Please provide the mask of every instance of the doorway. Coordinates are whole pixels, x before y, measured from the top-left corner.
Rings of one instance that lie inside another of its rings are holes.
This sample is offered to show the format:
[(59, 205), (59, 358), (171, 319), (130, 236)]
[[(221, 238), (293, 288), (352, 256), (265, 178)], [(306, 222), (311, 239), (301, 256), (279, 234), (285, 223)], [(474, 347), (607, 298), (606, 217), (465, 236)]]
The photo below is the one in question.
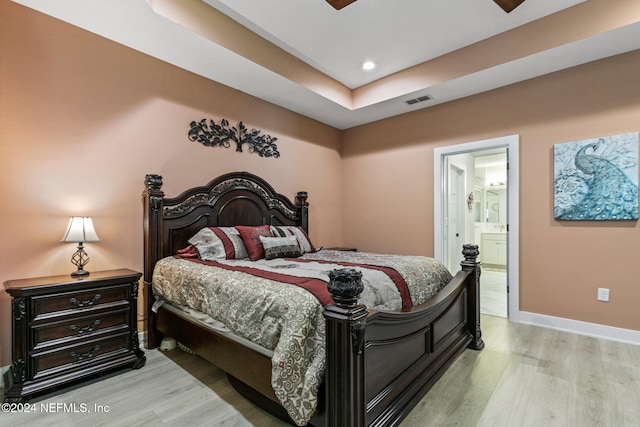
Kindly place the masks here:
[[(434, 149), (434, 178), (435, 182), (434, 201), (434, 238), (435, 257), (440, 260), (453, 272), (458, 271), (463, 242), (479, 245), (482, 270), (480, 307), (482, 313), (517, 320), (519, 316), (518, 255), (518, 135)], [(457, 242), (457, 236), (463, 237)], [(458, 206), (463, 206), (462, 212)]]

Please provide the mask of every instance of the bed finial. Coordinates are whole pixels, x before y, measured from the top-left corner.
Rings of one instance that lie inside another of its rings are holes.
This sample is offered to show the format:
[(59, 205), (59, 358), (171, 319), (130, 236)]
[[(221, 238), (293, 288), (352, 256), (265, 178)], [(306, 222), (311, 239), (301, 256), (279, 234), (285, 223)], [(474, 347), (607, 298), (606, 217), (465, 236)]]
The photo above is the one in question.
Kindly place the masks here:
[(466, 244), (464, 244), (462, 253), (464, 257), (466, 262), (471, 262), (475, 263), (479, 254), (479, 252), (478, 245)]
[(341, 269), (335, 269), (329, 272), (330, 281), (328, 285), (328, 289), (335, 303), (338, 307), (345, 308), (354, 307), (357, 303), (358, 298), (364, 289), (364, 285), (362, 283), (362, 272), (356, 270), (352, 268), (345, 268)]
[(159, 190), (162, 186), (163, 185), (162, 176), (155, 174), (147, 174), (145, 178), (145, 186), (149, 189)]
[(164, 197), (164, 193), (161, 189), (163, 183), (162, 176), (155, 174), (147, 174), (145, 177), (145, 191), (144, 195), (147, 200), (146, 204), (150, 206), (151, 210), (155, 212), (159, 211), (162, 203), (162, 198)]
[(308, 193), (305, 191), (301, 191), (297, 193), (296, 198), (296, 205), (300, 206), (304, 206), (308, 205), (307, 201)]

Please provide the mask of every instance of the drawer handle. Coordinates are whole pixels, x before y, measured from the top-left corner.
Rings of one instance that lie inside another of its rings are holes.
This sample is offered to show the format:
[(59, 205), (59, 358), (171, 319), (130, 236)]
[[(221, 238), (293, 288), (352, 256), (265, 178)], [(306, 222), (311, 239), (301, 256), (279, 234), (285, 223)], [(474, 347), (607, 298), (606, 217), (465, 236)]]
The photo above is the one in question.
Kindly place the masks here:
[(69, 330), (72, 332), (75, 332), (76, 335), (80, 335), (87, 332), (93, 332), (96, 327), (100, 324), (100, 320), (95, 320), (93, 323), (87, 326), (81, 327), (74, 325), (69, 326)]
[(87, 300), (81, 301), (77, 299), (74, 297), (70, 298), (69, 303), (76, 306), (80, 308), (86, 306), (91, 306), (95, 303), (101, 298), (101, 294), (97, 294), (92, 298)]
[(91, 359), (100, 349), (100, 345), (96, 345), (89, 351), (85, 353), (83, 353), (71, 352), (69, 356), (71, 358), (76, 359), (75, 362), (81, 362), (85, 360)]

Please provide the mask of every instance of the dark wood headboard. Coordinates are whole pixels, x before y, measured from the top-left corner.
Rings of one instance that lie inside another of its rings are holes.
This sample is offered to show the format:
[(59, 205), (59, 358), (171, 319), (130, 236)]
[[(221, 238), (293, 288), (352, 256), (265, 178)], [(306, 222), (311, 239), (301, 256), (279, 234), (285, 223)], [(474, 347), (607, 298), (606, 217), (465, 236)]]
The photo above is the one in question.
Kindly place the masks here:
[(172, 255), (188, 245), (187, 240), (202, 228), (209, 226), (260, 225), (291, 225), (302, 226), (308, 233), (308, 206), (306, 192), (297, 192), (295, 204), (285, 196), (278, 193), (263, 179), (248, 172), (232, 172), (216, 178), (204, 186), (195, 187), (185, 191), (175, 198), (165, 198), (162, 188), (162, 176), (149, 174), (145, 177), (144, 206), (144, 282), (150, 285), (154, 266), (159, 259)]

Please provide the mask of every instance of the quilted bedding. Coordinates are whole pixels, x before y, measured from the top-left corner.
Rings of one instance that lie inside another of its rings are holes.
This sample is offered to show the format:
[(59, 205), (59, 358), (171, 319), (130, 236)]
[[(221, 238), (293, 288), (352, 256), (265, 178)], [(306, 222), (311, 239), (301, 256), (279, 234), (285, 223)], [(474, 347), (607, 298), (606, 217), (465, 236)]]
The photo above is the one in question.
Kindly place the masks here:
[[(328, 282), (329, 271), (346, 266), (362, 271), (365, 290), (359, 302), (374, 310), (399, 310), (406, 305), (398, 285), (385, 272), (373, 267), (389, 267), (400, 275), (409, 293), (409, 305), (421, 304), (433, 296), (451, 280), (452, 276), (444, 266), (434, 259), (416, 256), (402, 256), (323, 250), (296, 258), (252, 261), (226, 260), (204, 264), (174, 257), (163, 258), (156, 265), (153, 277), (153, 290), (157, 298), (183, 305), (204, 313), (221, 322), (234, 333), (272, 351), (272, 385), (276, 395), (295, 423), (301, 425), (308, 423), (316, 409), (318, 389), (324, 375), (325, 351), (323, 306), (318, 297), (302, 287), (272, 279), (282, 275)], [(238, 266), (245, 271), (233, 270)]]

